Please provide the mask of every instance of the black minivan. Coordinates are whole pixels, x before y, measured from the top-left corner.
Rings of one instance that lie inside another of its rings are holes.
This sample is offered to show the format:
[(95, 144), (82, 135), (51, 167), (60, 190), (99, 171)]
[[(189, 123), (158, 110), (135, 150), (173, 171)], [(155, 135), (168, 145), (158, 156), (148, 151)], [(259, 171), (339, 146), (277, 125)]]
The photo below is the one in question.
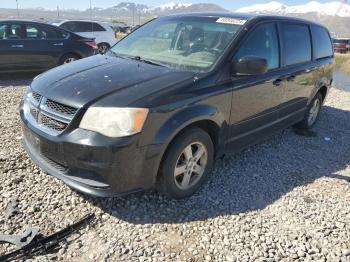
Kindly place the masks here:
[(92, 195), (106, 197), (155, 188), (169, 196), (177, 199), (191, 196), (210, 176), (210, 171), (215, 159), (230, 151), (235, 151), (256, 143), (272, 132), (294, 125), (303, 129), (310, 129), (315, 125), (322, 105), (332, 83), (332, 65), (334, 57), (332, 43), (328, 30), (323, 26), (302, 19), (271, 16), (253, 16), (225, 13), (196, 13), (175, 15), (155, 19), (124, 38), (105, 55), (94, 56), (53, 69), (37, 77), (26, 92), (20, 110), (23, 126), (25, 148), (32, 160), (48, 173), (60, 179), (73, 188)]

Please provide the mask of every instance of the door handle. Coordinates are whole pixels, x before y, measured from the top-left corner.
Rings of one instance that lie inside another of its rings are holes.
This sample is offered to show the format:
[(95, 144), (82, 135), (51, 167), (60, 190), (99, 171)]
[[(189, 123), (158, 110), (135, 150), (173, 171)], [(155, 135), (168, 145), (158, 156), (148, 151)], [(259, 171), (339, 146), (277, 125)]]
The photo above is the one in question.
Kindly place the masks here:
[(273, 85), (278, 87), (282, 85), (283, 80), (281, 79), (276, 79), (273, 83)]
[(15, 48), (23, 48), (25, 46), (23, 45), (13, 45), (10, 47)]
[(52, 45), (57, 46), (63, 46), (65, 44), (61, 43), (55, 43)]

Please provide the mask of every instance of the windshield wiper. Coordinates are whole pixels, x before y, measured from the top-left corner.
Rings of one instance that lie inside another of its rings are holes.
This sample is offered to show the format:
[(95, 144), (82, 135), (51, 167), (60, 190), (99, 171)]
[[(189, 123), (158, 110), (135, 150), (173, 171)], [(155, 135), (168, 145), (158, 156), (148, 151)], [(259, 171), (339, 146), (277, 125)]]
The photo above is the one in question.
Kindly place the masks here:
[(158, 66), (167, 67), (167, 66), (158, 62), (155, 62), (151, 60), (145, 59), (139, 56), (134, 56), (129, 58), (131, 58), (131, 59), (143, 62), (149, 64)]

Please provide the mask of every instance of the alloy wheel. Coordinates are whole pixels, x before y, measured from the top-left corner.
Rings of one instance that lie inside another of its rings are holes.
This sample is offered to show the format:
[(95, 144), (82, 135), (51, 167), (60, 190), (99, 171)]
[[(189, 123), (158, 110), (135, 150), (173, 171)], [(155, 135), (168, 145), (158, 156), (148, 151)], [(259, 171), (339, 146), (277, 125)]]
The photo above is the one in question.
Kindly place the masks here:
[(64, 60), (64, 64), (66, 64), (76, 61), (77, 59), (73, 57), (70, 57)]
[(205, 172), (207, 166), (208, 158), (208, 153), (205, 145), (199, 142), (195, 142), (187, 146), (182, 152), (179, 157), (175, 166), (174, 175), (175, 183), (178, 188), (182, 190), (186, 190), (189, 189), (197, 184)]
[(314, 124), (318, 116), (320, 109), (320, 107), (321, 103), (319, 99), (315, 99), (315, 100), (311, 108), (310, 109), (308, 119), (308, 125), (311, 126)]

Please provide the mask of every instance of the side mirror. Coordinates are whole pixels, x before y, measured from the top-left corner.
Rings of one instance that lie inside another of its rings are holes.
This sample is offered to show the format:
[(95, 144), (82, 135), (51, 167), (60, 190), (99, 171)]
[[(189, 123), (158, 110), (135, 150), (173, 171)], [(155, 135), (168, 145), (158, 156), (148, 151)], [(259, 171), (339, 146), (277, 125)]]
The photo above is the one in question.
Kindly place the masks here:
[(266, 73), (268, 70), (268, 63), (266, 59), (260, 57), (254, 56), (246, 56), (241, 58), (233, 63), (233, 73), (236, 75), (257, 75)]

